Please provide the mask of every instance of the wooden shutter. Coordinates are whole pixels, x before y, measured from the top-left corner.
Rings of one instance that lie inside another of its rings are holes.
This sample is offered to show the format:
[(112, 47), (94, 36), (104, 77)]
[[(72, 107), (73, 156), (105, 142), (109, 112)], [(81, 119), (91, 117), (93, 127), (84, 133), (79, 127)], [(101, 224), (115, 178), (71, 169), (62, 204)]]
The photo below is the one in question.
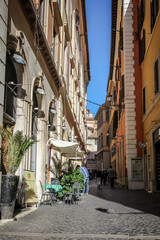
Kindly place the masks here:
[(145, 16), (145, 0), (141, 0), (141, 30), (143, 25), (143, 24)]
[(139, 40), (139, 63), (140, 65), (143, 61), (145, 53), (145, 28), (143, 31), (143, 35), (142, 39)]
[(114, 112), (113, 123), (113, 137), (116, 136), (116, 133), (118, 125), (118, 112), (116, 111)]
[(138, 13), (138, 32), (142, 31), (141, 30), (141, 1), (138, 5), (138, 11), (137, 9)]
[(154, 18), (153, 6), (153, 2), (151, 2), (150, 5), (150, 11), (151, 17), (150, 15), (151, 19), (151, 32), (152, 32), (154, 24), (154, 20), (153, 16)]
[(146, 112), (146, 88), (144, 86), (143, 91), (143, 114), (147, 113)]
[(158, 66), (158, 60), (157, 60), (154, 65), (154, 83), (155, 95), (159, 90), (159, 79)]

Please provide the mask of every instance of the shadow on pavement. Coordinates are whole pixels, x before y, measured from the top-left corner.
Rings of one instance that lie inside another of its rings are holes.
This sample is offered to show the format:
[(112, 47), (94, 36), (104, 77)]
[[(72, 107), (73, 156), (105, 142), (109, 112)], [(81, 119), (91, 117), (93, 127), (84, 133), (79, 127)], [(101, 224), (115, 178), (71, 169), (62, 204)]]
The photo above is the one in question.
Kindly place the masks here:
[[(115, 188), (113, 189), (110, 188), (110, 185), (107, 181), (106, 185), (102, 185), (100, 189), (98, 187), (97, 189), (96, 180), (91, 180), (90, 183), (90, 194), (103, 199), (121, 204), (128, 207), (142, 211), (142, 212), (152, 214), (160, 217), (160, 193), (148, 193), (147, 191), (141, 190), (130, 190), (121, 188), (119, 185), (115, 184)], [(99, 211), (107, 213), (108, 209), (96, 209)]]

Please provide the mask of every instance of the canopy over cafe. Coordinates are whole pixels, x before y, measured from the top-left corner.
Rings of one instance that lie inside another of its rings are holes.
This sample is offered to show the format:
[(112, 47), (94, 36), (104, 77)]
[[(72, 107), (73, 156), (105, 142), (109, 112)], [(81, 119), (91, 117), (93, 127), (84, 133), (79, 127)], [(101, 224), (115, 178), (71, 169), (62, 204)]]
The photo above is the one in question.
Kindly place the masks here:
[[(53, 164), (51, 160), (54, 154), (58, 154), (58, 159), (62, 164), (66, 161), (67, 164), (75, 169), (76, 165), (81, 165), (82, 161), (84, 161), (84, 151), (79, 150), (79, 143), (60, 140), (54, 139), (55, 138), (51, 138), (47, 141), (47, 145), (49, 152), (49, 157), (47, 167), (46, 180), (45, 184), (50, 184), (52, 180), (56, 176), (49, 170), (53, 167)], [(25, 186), (24, 201), (26, 206), (31, 205), (38, 202), (39, 196), (37, 192), (37, 188), (34, 175), (34, 172), (25, 170), (23, 175), (25, 180)]]

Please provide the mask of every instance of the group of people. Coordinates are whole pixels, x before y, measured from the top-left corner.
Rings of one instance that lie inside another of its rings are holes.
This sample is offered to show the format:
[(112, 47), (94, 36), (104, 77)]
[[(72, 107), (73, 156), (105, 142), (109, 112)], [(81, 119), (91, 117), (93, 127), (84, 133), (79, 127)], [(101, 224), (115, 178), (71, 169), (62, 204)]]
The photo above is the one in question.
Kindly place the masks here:
[[(98, 171), (96, 175), (98, 188), (103, 184), (105, 185), (107, 180), (107, 178), (110, 183), (112, 189), (113, 187), (114, 189), (114, 181), (116, 178), (116, 173), (114, 169), (113, 169), (111, 165), (110, 168), (106, 171), (107, 170), (102, 171)], [(84, 189), (83, 187), (82, 194), (88, 194), (89, 192), (89, 173), (86, 167), (84, 166), (77, 165), (76, 168), (76, 170), (79, 169), (81, 173), (82, 175), (83, 173), (85, 186)]]
[(99, 189), (102, 184), (103, 184), (105, 185), (108, 178), (108, 182), (110, 182), (111, 188), (114, 188), (114, 181), (116, 178), (116, 173), (114, 169), (112, 167), (111, 165), (107, 172), (106, 170), (103, 171), (98, 171), (97, 173), (97, 177), (96, 175), (97, 179), (97, 185)]

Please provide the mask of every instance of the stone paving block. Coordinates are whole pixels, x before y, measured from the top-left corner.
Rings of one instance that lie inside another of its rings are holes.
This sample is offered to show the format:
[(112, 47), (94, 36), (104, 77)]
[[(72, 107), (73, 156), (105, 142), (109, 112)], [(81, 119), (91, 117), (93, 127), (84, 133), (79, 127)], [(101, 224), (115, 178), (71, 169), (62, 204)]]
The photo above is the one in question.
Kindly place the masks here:
[(79, 205), (73, 205), (69, 206), (62, 203), (58, 203), (52, 207), (43, 205), (37, 210), (28, 214), (14, 222), (8, 223), (7, 225), (0, 227), (0, 240), (7, 239), (14, 239), (21, 240), (40, 239), (44, 240), (53, 239), (63, 239), (67, 240), (71, 239), (84, 240), (88, 240), (93, 239), (98, 240), (105, 239), (136, 240), (140, 239), (147, 240), (160, 239), (160, 213), (160, 207), (159, 205), (160, 199), (159, 195), (150, 195), (143, 191), (128, 191), (130, 190), (119, 188), (116, 184), (115, 189), (110, 189), (110, 185), (108, 183), (100, 189), (97, 189), (95, 181), (91, 181), (90, 190), (90, 194), (81, 198)]

